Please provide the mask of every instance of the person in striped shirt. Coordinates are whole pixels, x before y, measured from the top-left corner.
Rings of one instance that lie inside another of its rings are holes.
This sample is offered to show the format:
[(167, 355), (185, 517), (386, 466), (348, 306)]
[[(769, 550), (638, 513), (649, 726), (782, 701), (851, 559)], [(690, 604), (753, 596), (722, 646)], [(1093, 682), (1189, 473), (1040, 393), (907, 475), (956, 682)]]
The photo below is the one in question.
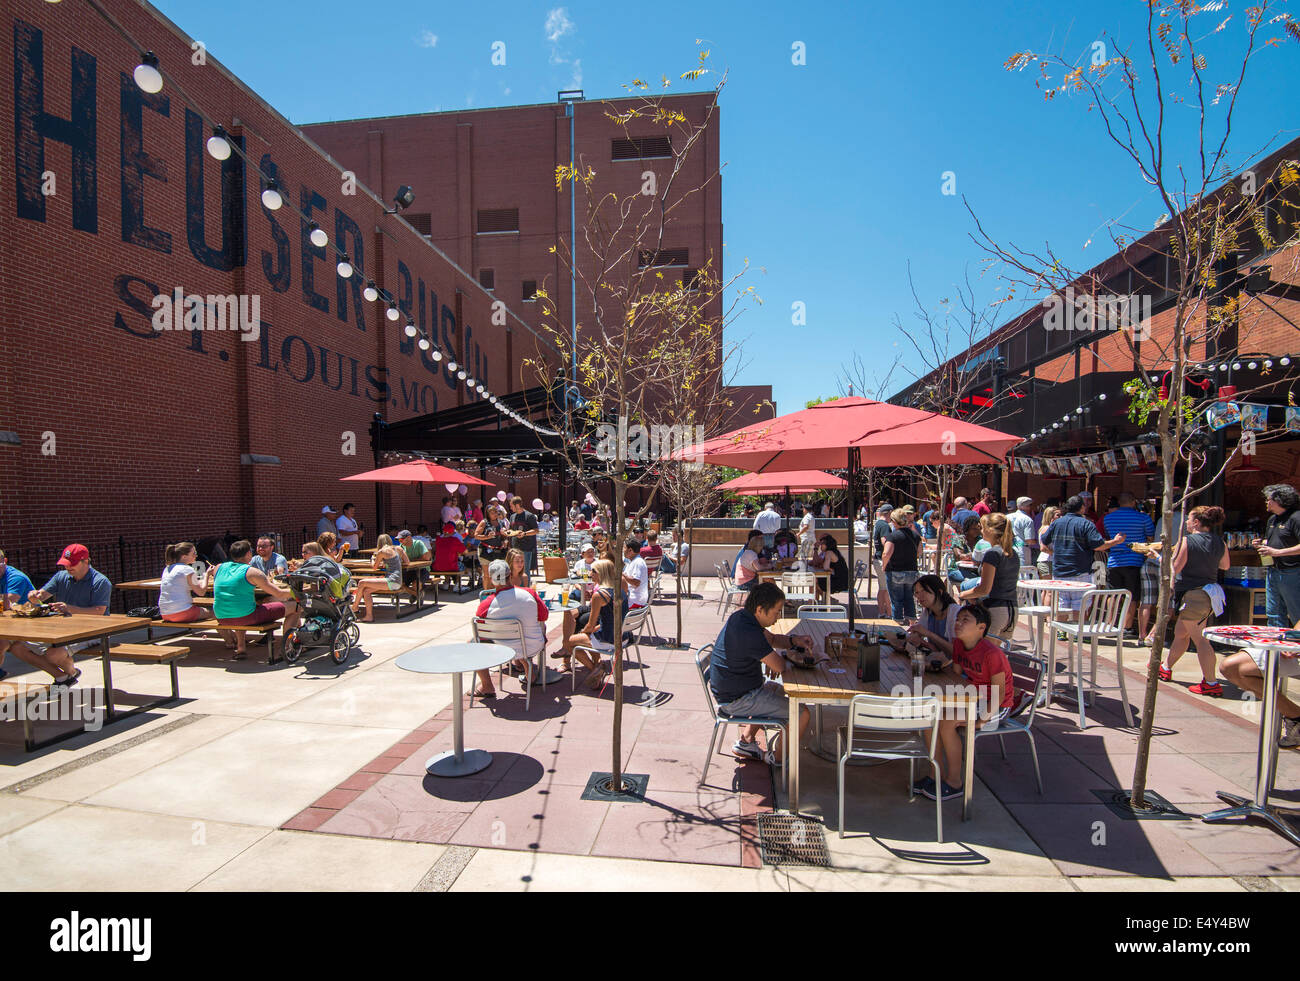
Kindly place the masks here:
[(1123, 532), (1124, 540), (1106, 552), (1108, 588), (1128, 590), (1132, 598), (1125, 629), (1130, 629), (1142, 599), (1142, 572), (1145, 556), (1133, 550), (1128, 542), (1151, 542), (1154, 537), (1154, 525), (1152, 519), (1135, 508), (1136, 498), (1132, 493), (1125, 491), (1118, 496), (1119, 507), (1104, 515), (1104, 533), (1109, 538)]

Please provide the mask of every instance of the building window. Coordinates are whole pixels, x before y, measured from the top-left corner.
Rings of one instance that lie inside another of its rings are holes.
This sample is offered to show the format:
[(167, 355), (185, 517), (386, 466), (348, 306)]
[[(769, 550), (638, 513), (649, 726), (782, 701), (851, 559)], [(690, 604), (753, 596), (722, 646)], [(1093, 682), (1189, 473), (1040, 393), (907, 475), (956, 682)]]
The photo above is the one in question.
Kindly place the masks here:
[(670, 136), (651, 136), (651, 137), (615, 139), (611, 141), (611, 157), (612, 161), (631, 160), (640, 160), (673, 157)]
[(488, 268), (484, 268), (479, 270), (479, 282), (482, 287), (489, 291), (494, 290), (494, 284), (495, 280), (494, 269)]
[(477, 234), (517, 233), (519, 229), (519, 208), (508, 208), (506, 209), (481, 209), (477, 211)]
[(431, 236), (431, 213), (406, 213), (403, 217), (421, 235), (427, 237)]
[(524, 280), (522, 284), (522, 302), (532, 302), (536, 300), (537, 285), (537, 281)]
[(700, 284), (700, 273), (699, 269), (689, 268), (682, 273), (682, 285), (684, 290), (689, 291), (693, 291), (699, 288)]
[(685, 267), (689, 265), (689, 249), (663, 249), (658, 251), (642, 250), (639, 255), (639, 266), (643, 268), (648, 267)]

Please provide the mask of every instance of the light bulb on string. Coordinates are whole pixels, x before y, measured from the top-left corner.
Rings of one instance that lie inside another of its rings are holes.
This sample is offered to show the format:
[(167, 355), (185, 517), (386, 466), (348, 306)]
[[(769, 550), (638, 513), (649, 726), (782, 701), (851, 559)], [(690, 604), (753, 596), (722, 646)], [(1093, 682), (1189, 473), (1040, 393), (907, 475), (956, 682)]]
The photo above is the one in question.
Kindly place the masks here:
[(457, 363), (453, 360), (448, 363), (447, 367), (449, 371), (455, 372), (457, 369)]
[(283, 204), (283, 198), (279, 190), (278, 182), (273, 178), (268, 178), (266, 187), (263, 191), (261, 197), (263, 204), (268, 210), (275, 211), (280, 209)]
[(215, 159), (221, 161), (227, 160), (231, 156), (232, 150), (227, 134), (223, 126), (218, 125), (214, 127), (213, 134), (206, 142), (207, 152)]
[(408, 320), (405, 326), (404, 330), (406, 337), (415, 337), (418, 331), (413, 321)]
[(1284, 367), (1288, 366), (1290, 363), (1290, 357), (1284, 357), (1279, 360), (1279, 364)]
[(432, 360), (436, 362), (440, 362), (443, 358), (442, 352), (435, 348), (430, 356)]
[(366, 300), (372, 302), (376, 301), (380, 295), (373, 281), (369, 281), (363, 291), (363, 295)]
[(1253, 361), (1249, 362), (1247, 366), (1249, 370), (1255, 370), (1257, 367), (1257, 363)]
[(314, 221), (309, 224), (310, 231), (309, 238), (312, 244), (321, 248), (325, 247), (328, 243), (328, 237), (326, 232)]
[(431, 343), (427, 337), (421, 336), (417, 342), (420, 349), (427, 352), (431, 347)]
[(346, 252), (340, 253), (336, 268), (338, 275), (342, 278), (349, 278), (352, 276), (354, 269)]
[(459, 370), (457, 373), (457, 377), (459, 380), (463, 380), (467, 377), (465, 370)]
[(387, 318), (392, 321), (396, 321), (401, 317), (397, 306), (395, 302), (390, 302), (386, 312)]
[(1233, 370), (1241, 370), (1241, 362), (1235, 362), (1231, 365)]
[(142, 55), (141, 63), (136, 66), (133, 72), (134, 81), (141, 90), (150, 94), (157, 94), (163, 87), (163, 78), (159, 69), (159, 60), (152, 51), (147, 51)]
[(1263, 367), (1266, 369), (1270, 369), (1273, 367), (1273, 363), (1271, 359), (1266, 359), (1263, 363)]

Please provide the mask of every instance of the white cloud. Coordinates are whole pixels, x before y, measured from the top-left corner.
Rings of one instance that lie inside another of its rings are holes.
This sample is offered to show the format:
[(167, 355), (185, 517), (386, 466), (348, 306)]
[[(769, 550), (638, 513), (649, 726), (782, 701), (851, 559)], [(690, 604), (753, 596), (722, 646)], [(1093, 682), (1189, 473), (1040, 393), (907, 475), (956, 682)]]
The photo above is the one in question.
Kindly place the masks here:
[(438, 36), (429, 30), (424, 28), (416, 39), (418, 46), (429, 48), (435, 48), (438, 42)]
[(567, 7), (557, 7), (548, 12), (545, 24), (547, 40), (554, 44), (561, 38), (574, 32), (575, 26), (568, 14)]
[(566, 52), (562, 52), (560, 44), (561, 39), (576, 35), (576, 26), (569, 16), (566, 7), (557, 7), (548, 12), (544, 29), (546, 37), (551, 46), (548, 61), (551, 66), (571, 65), (571, 75), (568, 88), (578, 88), (582, 82), (581, 59), (569, 59)]

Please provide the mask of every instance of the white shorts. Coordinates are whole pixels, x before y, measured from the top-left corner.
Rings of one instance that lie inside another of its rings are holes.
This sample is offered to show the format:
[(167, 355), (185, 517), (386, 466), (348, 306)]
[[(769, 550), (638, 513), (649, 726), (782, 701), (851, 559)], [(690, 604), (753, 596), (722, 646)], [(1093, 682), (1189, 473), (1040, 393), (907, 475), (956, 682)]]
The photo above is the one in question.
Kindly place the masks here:
[[(1300, 657), (1288, 657), (1279, 655), (1277, 669), (1279, 678), (1285, 678), (1300, 677)], [(1266, 673), (1267, 667), (1266, 655), (1262, 652), (1254, 649), (1247, 649), (1252, 659), (1260, 669), (1261, 673)]]

